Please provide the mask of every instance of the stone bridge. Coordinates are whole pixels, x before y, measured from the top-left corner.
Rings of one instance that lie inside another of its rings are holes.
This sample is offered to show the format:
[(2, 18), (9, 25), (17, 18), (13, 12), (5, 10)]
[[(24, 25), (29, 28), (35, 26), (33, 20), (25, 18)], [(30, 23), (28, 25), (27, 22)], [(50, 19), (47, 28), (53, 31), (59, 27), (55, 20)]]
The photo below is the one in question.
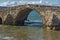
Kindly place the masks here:
[(52, 6), (38, 5), (29, 4), (25, 5), (20, 5), (12, 7), (2, 8), (0, 8), (0, 22), (1, 24), (12, 25), (20, 25), (24, 24), (24, 20), (27, 20), (27, 18), (29, 14), (32, 10), (36, 10), (41, 17), (42, 19), (43, 24), (46, 26), (51, 26), (52, 25), (53, 26), (60, 25), (60, 7), (58, 6)]

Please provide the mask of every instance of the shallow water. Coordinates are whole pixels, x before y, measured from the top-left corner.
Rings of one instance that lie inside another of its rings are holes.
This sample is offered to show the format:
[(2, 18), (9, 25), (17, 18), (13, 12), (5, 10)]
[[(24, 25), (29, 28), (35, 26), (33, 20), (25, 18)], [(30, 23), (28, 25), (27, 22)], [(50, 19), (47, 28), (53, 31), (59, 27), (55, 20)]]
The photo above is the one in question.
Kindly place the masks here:
[(47, 31), (41, 27), (35, 27), (37, 26), (33, 27), (32, 25), (32, 27), (28, 26), (30, 27), (26, 26), (11, 26), (7, 25), (9, 26), (5, 25), (0, 25), (0, 40), (60, 40), (60, 31)]
[(27, 26), (43, 26), (43, 23), (41, 22), (25, 22), (24, 25)]
[(43, 34), (42, 33), (43, 31), (41, 27), (34, 27), (22, 26), (10, 26), (0, 25), (0, 39), (3, 40), (42, 40), (42, 36)]

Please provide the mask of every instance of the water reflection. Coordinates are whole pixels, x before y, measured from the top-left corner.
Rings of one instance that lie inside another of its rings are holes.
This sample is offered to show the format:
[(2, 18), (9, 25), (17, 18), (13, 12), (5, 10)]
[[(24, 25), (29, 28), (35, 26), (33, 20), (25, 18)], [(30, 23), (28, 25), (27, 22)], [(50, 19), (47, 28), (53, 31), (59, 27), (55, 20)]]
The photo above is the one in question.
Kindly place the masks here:
[(45, 30), (41, 27), (34, 27), (22, 26), (10, 26), (0, 25), (0, 40), (60, 40), (60, 31), (47, 31)]
[(1, 37), (0, 38), (3, 40), (3, 39), (6, 40), (37, 40), (41, 39), (42, 40), (42, 34), (41, 36), (42, 32), (42, 30), (39, 26), (39, 28), (37, 27), (33, 27), (21, 26), (9, 26), (1, 25), (0, 28), (0, 35)]

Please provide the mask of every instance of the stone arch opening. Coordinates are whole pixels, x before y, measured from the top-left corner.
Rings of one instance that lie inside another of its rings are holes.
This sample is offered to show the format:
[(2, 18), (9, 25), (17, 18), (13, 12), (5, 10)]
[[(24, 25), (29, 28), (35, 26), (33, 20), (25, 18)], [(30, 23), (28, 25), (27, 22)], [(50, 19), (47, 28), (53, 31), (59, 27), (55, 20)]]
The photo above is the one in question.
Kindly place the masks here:
[(14, 22), (13, 17), (11, 14), (8, 14), (6, 20), (4, 22), (5, 25), (13, 25)]
[(18, 25), (23, 26), (25, 21), (26, 19), (27, 21), (27, 18), (31, 11), (34, 10), (39, 14), (41, 18), (42, 18), (40, 14), (41, 13), (36, 10), (37, 9), (26, 8), (20, 11), (19, 12), (16, 17), (15, 20), (16, 18), (15, 23), (15, 25)]
[(56, 30), (60, 30), (60, 19), (56, 16), (58, 15), (53, 14), (53, 16), (51, 28), (52, 29), (55, 27)]
[(43, 25), (41, 16), (36, 10), (32, 10), (27, 16), (27, 21), (26, 19), (24, 25), (27, 26), (42, 26)]
[(0, 18), (0, 24), (2, 24), (2, 18)]

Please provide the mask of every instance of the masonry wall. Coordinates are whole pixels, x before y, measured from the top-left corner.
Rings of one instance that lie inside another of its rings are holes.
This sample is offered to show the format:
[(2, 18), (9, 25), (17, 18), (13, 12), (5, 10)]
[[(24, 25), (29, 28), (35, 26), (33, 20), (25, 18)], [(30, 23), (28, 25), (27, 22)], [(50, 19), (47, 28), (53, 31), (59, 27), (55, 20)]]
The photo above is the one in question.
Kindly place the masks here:
[[(21, 22), (22, 19), (24, 21), (27, 18), (27, 16), (31, 10), (36, 10), (41, 16), (44, 25), (49, 25), (50, 26), (50, 25), (54, 25), (57, 24), (57, 25), (60, 25), (60, 7), (57, 7), (57, 6), (45, 6), (43, 5), (43, 6), (39, 6), (39, 5), (19, 5), (19, 6), (10, 7), (10, 8), (0, 8), (0, 17), (1, 17), (2, 21), (3, 24), (11, 24), (12, 25), (12, 23), (15, 25), (16, 24), (18, 23), (19, 20)], [(11, 14), (11, 17), (8, 17), (8, 14)], [(13, 23), (12, 21), (14, 21)], [(9, 20), (12, 20), (12, 21)], [(12, 20), (13, 19), (13, 20)]]

